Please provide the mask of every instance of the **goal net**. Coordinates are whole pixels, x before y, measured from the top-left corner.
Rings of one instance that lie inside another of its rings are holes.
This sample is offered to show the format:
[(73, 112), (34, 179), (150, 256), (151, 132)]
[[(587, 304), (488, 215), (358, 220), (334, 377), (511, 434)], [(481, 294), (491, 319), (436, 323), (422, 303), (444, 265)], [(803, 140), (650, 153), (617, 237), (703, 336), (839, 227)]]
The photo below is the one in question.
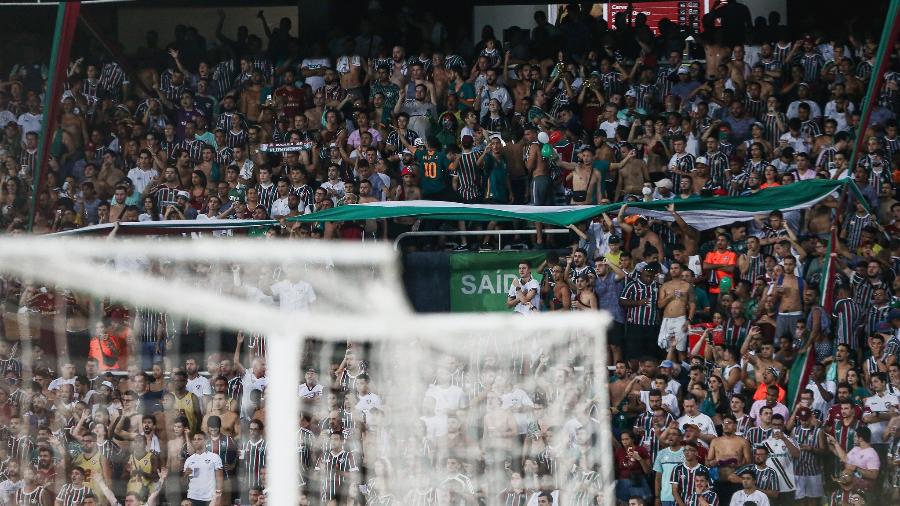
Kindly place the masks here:
[[(156, 371), (169, 379), (191, 359), (210, 381), (211, 396), (199, 395), (202, 414), (187, 413), (192, 429), (207, 428), (209, 415), (223, 411), (213, 398), (224, 392), (231, 415), (220, 415), (223, 433), (229, 417), (242, 427), (227, 490), (229, 504), (257, 488), (265, 489), (268, 504), (537, 504), (540, 493), (549, 493), (553, 504), (612, 504), (614, 483), (606, 367), (606, 315), (596, 312), (522, 314), (415, 314), (406, 299), (395, 252), (382, 245), (233, 239), (118, 239), (0, 238), (0, 268), (4, 297), (2, 337), (15, 347), (25, 380), (38, 371), (37, 357), (59, 370), (68, 362), (81, 369), (89, 352), (109, 374), (121, 374), (129, 383), (140, 370)], [(110, 357), (103, 338), (120, 345), (118, 356)], [(250, 432), (254, 418), (263, 422), (263, 434)], [(88, 337), (80, 338), (74, 323), (87, 328)], [(264, 440), (265, 455), (259, 454), (258, 437)]]

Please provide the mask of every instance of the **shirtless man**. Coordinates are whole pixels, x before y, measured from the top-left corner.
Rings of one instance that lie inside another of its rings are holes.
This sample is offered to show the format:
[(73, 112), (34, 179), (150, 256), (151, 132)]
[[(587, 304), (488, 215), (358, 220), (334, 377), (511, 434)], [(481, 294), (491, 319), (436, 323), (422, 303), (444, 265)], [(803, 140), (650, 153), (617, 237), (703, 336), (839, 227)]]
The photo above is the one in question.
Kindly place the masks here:
[(675, 338), (675, 346), (679, 356), (679, 360), (685, 360), (687, 349), (687, 331), (689, 323), (693, 318), (696, 307), (693, 287), (678, 276), (666, 282), (659, 289), (658, 307), (663, 309), (663, 317), (657, 344), (663, 349), (668, 349), (671, 338)]
[[(770, 378), (767, 379), (767, 375), (771, 375), (770, 369), (773, 368), (779, 371), (783, 371), (784, 365), (774, 359), (774, 347), (772, 343), (764, 343), (755, 355), (747, 353), (745, 357), (746, 361), (753, 365), (753, 378), (754, 384), (747, 382), (745, 384), (745, 389), (754, 388), (763, 383), (772, 384), (777, 383), (778, 377)], [(756, 338), (761, 336), (759, 327), (753, 326), (748, 334), (746, 344)]]
[(737, 423), (734, 414), (728, 413), (722, 416), (722, 427), (723, 435), (713, 440), (710, 445), (707, 461), (708, 467), (718, 467), (720, 484), (724, 484), (737, 468), (751, 462), (751, 449), (749, 441), (736, 434)]
[(361, 89), (363, 82), (363, 70), (367, 68), (366, 59), (355, 53), (355, 43), (353, 38), (347, 38), (344, 44), (345, 54), (337, 59), (335, 68), (340, 76), (340, 86), (350, 94), (356, 97), (361, 97)]
[[(99, 172), (95, 180), (95, 186), (100, 198), (107, 198), (113, 194), (115, 188), (125, 176), (125, 172), (115, 165), (114, 158), (112, 154), (107, 153), (102, 156)], [(114, 218), (117, 215), (113, 214)]]
[(208, 412), (204, 417), (201, 424), (201, 430), (208, 433), (208, 423), (210, 416), (219, 416), (221, 423), (221, 432), (232, 437), (237, 437), (240, 432), (240, 422), (237, 414), (228, 409), (228, 400), (224, 394), (220, 393), (216, 393), (212, 398)]
[(258, 69), (254, 69), (251, 74), (250, 82), (241, 92), (240, 97), (239, 110), (248, 120), (252, 121), (260, 117), (261, 103), (260, 96), (262, 91), (263, 83), (263, 78), (262, 74)]
[(699, 195), (706, 186), (709, 181), (711, 180), (710, 171), (706, 157), (701, 156), (696, 159), (695, 164), (695, 168), (690, 177), (692, 184), (691, 192), (695, 195)]
[(365, 179), (360, 182), (359, 187), (359, 204), (364, 204), (378, 201), (378, 199), (372, 195), (372, 185), (370, 181)]
[(573, 171), (567, 175), (567, 181), (571, 182), (573, 192), (572, 201), (572, 205), (592, 205), (597, 203), (597, 196), (601, 191), (602, 176), (593, 168), (594, 156), (594, 149), (587, 145), (583, 145), (578, 155), (580, 163), (576, 163), (560, 161), (557, 163), (562, 168)]
[[(531, 186), (530, 190), (531, 200), (531, 205), (538, 206), (548, 205), (551, 201), (552, 183), (549, 176), (549, 162), (541, 156), (540, 144), (537, 140), (537, 129), (531, 126), (526, 128), (523, 139), (525, 145), (522, 155), (526, 170), (531, 175)], [(542, 223), (536, 223), (536, 245), (543, 245)]]
[[(624, 233), (634, 232), (633, 236), (628, 246), (632, 247), (630, 251), (632, 258), (643, 258), (643, 252), (648, 243), (655, 247), (657, 251), (665, 251), (658, 235), (650, 229), (649, 222), (643, 218), (638, 218), (632, 226), (624, 222), (624, 214), (628, 204), (621, 206), (617, 220)], [(633, 244), (636, 238), (638, 244)]]
[(630, 369), (627, 363), (623, 360), (618, 360), (615, 365), (615, 375), (617, 380), (609, 383), (610, 398), (612, 405), (617, 405), (632, 390), (635, 383), (645, 376), (640, 375), (635, 376)]
[(806, 214), (806, 228), (811, 235), (815, 235), (821, 238), (829, 234), (830, 229), (833, 224), (833, 209), (837, 207), (838, 201), (830, 196), (809, 209)]
[(621, 150), (623, 157), (622, 162), (610, 163), (610, 170), (618, 170), (618, 180), (615, 195), (616, 201), (621, 200), (624, 195), (634, 194), (635, 195), (641, 195), (644, 184), (650, 182), (649, 170), (645, 161), (640, 159), (635, 158), (635, 149), (629, 143), (622, 143)]
[[(527, 108), (524, 104), (523, 99), (527, 97), (531, 97), (533, 81), (531, 79), (531, 66), (527, 63), (521, 65), (517, 70), (517, 75), (518, 79), (512, 80), (508, 80), (508, 84), (513, 94), (515, 112), (523, 115), (527, 113)], [(507, 51), (506, 63), (508, 63), (509, 51)], [(509, 74), (504, 73), (504, 76)]]
[(792, 336), (797, 322), (804, 318), (802, 301), (799, 280), (795, 274), (796, 260), (794, 256), (788, 256), (783, 259), (784, 271), (782, 278), (776, 281), (777, 286), (773, 295), (778, 305), (778, 313), (776, 321), (776, 339), (784, 335)]

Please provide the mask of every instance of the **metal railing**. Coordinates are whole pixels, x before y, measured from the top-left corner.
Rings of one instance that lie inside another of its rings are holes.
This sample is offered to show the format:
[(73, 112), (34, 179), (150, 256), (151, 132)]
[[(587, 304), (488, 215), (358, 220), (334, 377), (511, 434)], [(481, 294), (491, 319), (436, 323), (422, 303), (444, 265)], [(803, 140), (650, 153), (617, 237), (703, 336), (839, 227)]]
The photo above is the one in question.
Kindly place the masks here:
[[(502, 250), (502, 236), (507, 235), (536, 235), (537, 231), (533, 229), (518, 230), (466, 231), (416, 231), (404, 232), (398, 235), (395, 240), (393, 246), (395, 251), (399, 249), (400, 242), (408, 237), (428, 237), (451, 236), (497, 236), (497, 250)], [(543, 229), (542, 234), (566, 234), (570, 233), (570, 229)]]

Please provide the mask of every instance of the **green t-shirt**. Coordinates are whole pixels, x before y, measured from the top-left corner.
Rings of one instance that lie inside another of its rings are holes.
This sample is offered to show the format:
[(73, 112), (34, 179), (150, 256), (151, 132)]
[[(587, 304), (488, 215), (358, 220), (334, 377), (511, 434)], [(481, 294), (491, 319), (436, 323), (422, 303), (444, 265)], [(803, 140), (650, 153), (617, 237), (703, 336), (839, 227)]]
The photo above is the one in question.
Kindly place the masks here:
[(234, 188), (233, 188), (228, 191), (228, 197), (229, 201), (233, 202), (237, 201), (246, 202), (246, 188), (242, 185), (240, 185)]
[(252, 227), (248, 229), (247, 236), (256, 238), (265, 237), (266, 234), (270, 227), (266, 226), (260, 226), (258, 227)]
[(488, 200), (495, 203), (504, 204), (509, 204), (509, 194), (507, 185), (508, 181), (508, 168), (507, 163), (504, 158), (497, 159), (490, 153), (484, 157), (484, 169), (489, 175), (490, 194)]
[[(460, 101), (465, 100), (470, 100), (474, 99), (476, 95), (476, 91), (474, 85), (468, 82), (464, 82), (461, 86), (458, 92), (456, 92), (458, 97)], [(455, 90), (455, 82), (450, 80), (449, 84), (448, 89)]]
[(435, 135), (439, 143), (444, 150), (449, 146), (456, 145), (456, 141), (458, 136), (455, 130), (453, 131), (442, 129)]
[(437, 194), (441, 193), (447, 189), (446, 178), (448, 171), (449, 162), (444, 152), (435, 150), (420, 149), (416, 153), (416, 158), (418, 161), (418, 174), (422, 196)]

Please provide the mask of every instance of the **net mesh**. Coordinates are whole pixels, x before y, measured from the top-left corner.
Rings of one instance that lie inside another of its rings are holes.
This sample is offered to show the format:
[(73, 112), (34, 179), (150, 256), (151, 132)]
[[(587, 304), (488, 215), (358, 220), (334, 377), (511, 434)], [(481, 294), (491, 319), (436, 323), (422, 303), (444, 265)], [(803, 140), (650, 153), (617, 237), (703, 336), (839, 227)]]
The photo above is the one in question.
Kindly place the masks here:
[[(272, 241), (149, 239), (106, 240), (0, 239), (0, 274), (4, 282), (3, 337), (16, 345), (25, 377), (47, 372), (37, 366), (59, 370), (67, 363), (84, 364), (85, 352), (98, 357), (101, 370), (122, 371), (126, 390), (138, 371), (156, 369), (167, 376), (193, 360), (210, 380), (211, 397), (201, 399), (204, 413), (192, 414), (191, 429), (205, 429), (210, 415), (232, 410), (244, 428), (234, 456), (237, 470), (228, 491), (235, 499), (254, 487), (267, 488), (270, 504), (329, 504), (473, 504), (480, 496), (492, 505), (497, 498), (555, 490), (555, 504), (593, 504), (598, 495), (611, 498), (613, 478), (609, 444), (608, 392), (606, 386), (604, 316), (593, 312), (527, 317), (503, 314), (415, 315), (404, 297), (395, 253), (378, 245), (342, 245)], [(254, 418), (265, 422), (266, 464), (256, 468), (246, 430)], [(104, 337), (121, 345), (120, 354), (111, 358), (101, 344)], [(86, 327), (91, 341), (79, 340), (73, 326)], [(213, 402), (220, 392), (228, 402)]]

